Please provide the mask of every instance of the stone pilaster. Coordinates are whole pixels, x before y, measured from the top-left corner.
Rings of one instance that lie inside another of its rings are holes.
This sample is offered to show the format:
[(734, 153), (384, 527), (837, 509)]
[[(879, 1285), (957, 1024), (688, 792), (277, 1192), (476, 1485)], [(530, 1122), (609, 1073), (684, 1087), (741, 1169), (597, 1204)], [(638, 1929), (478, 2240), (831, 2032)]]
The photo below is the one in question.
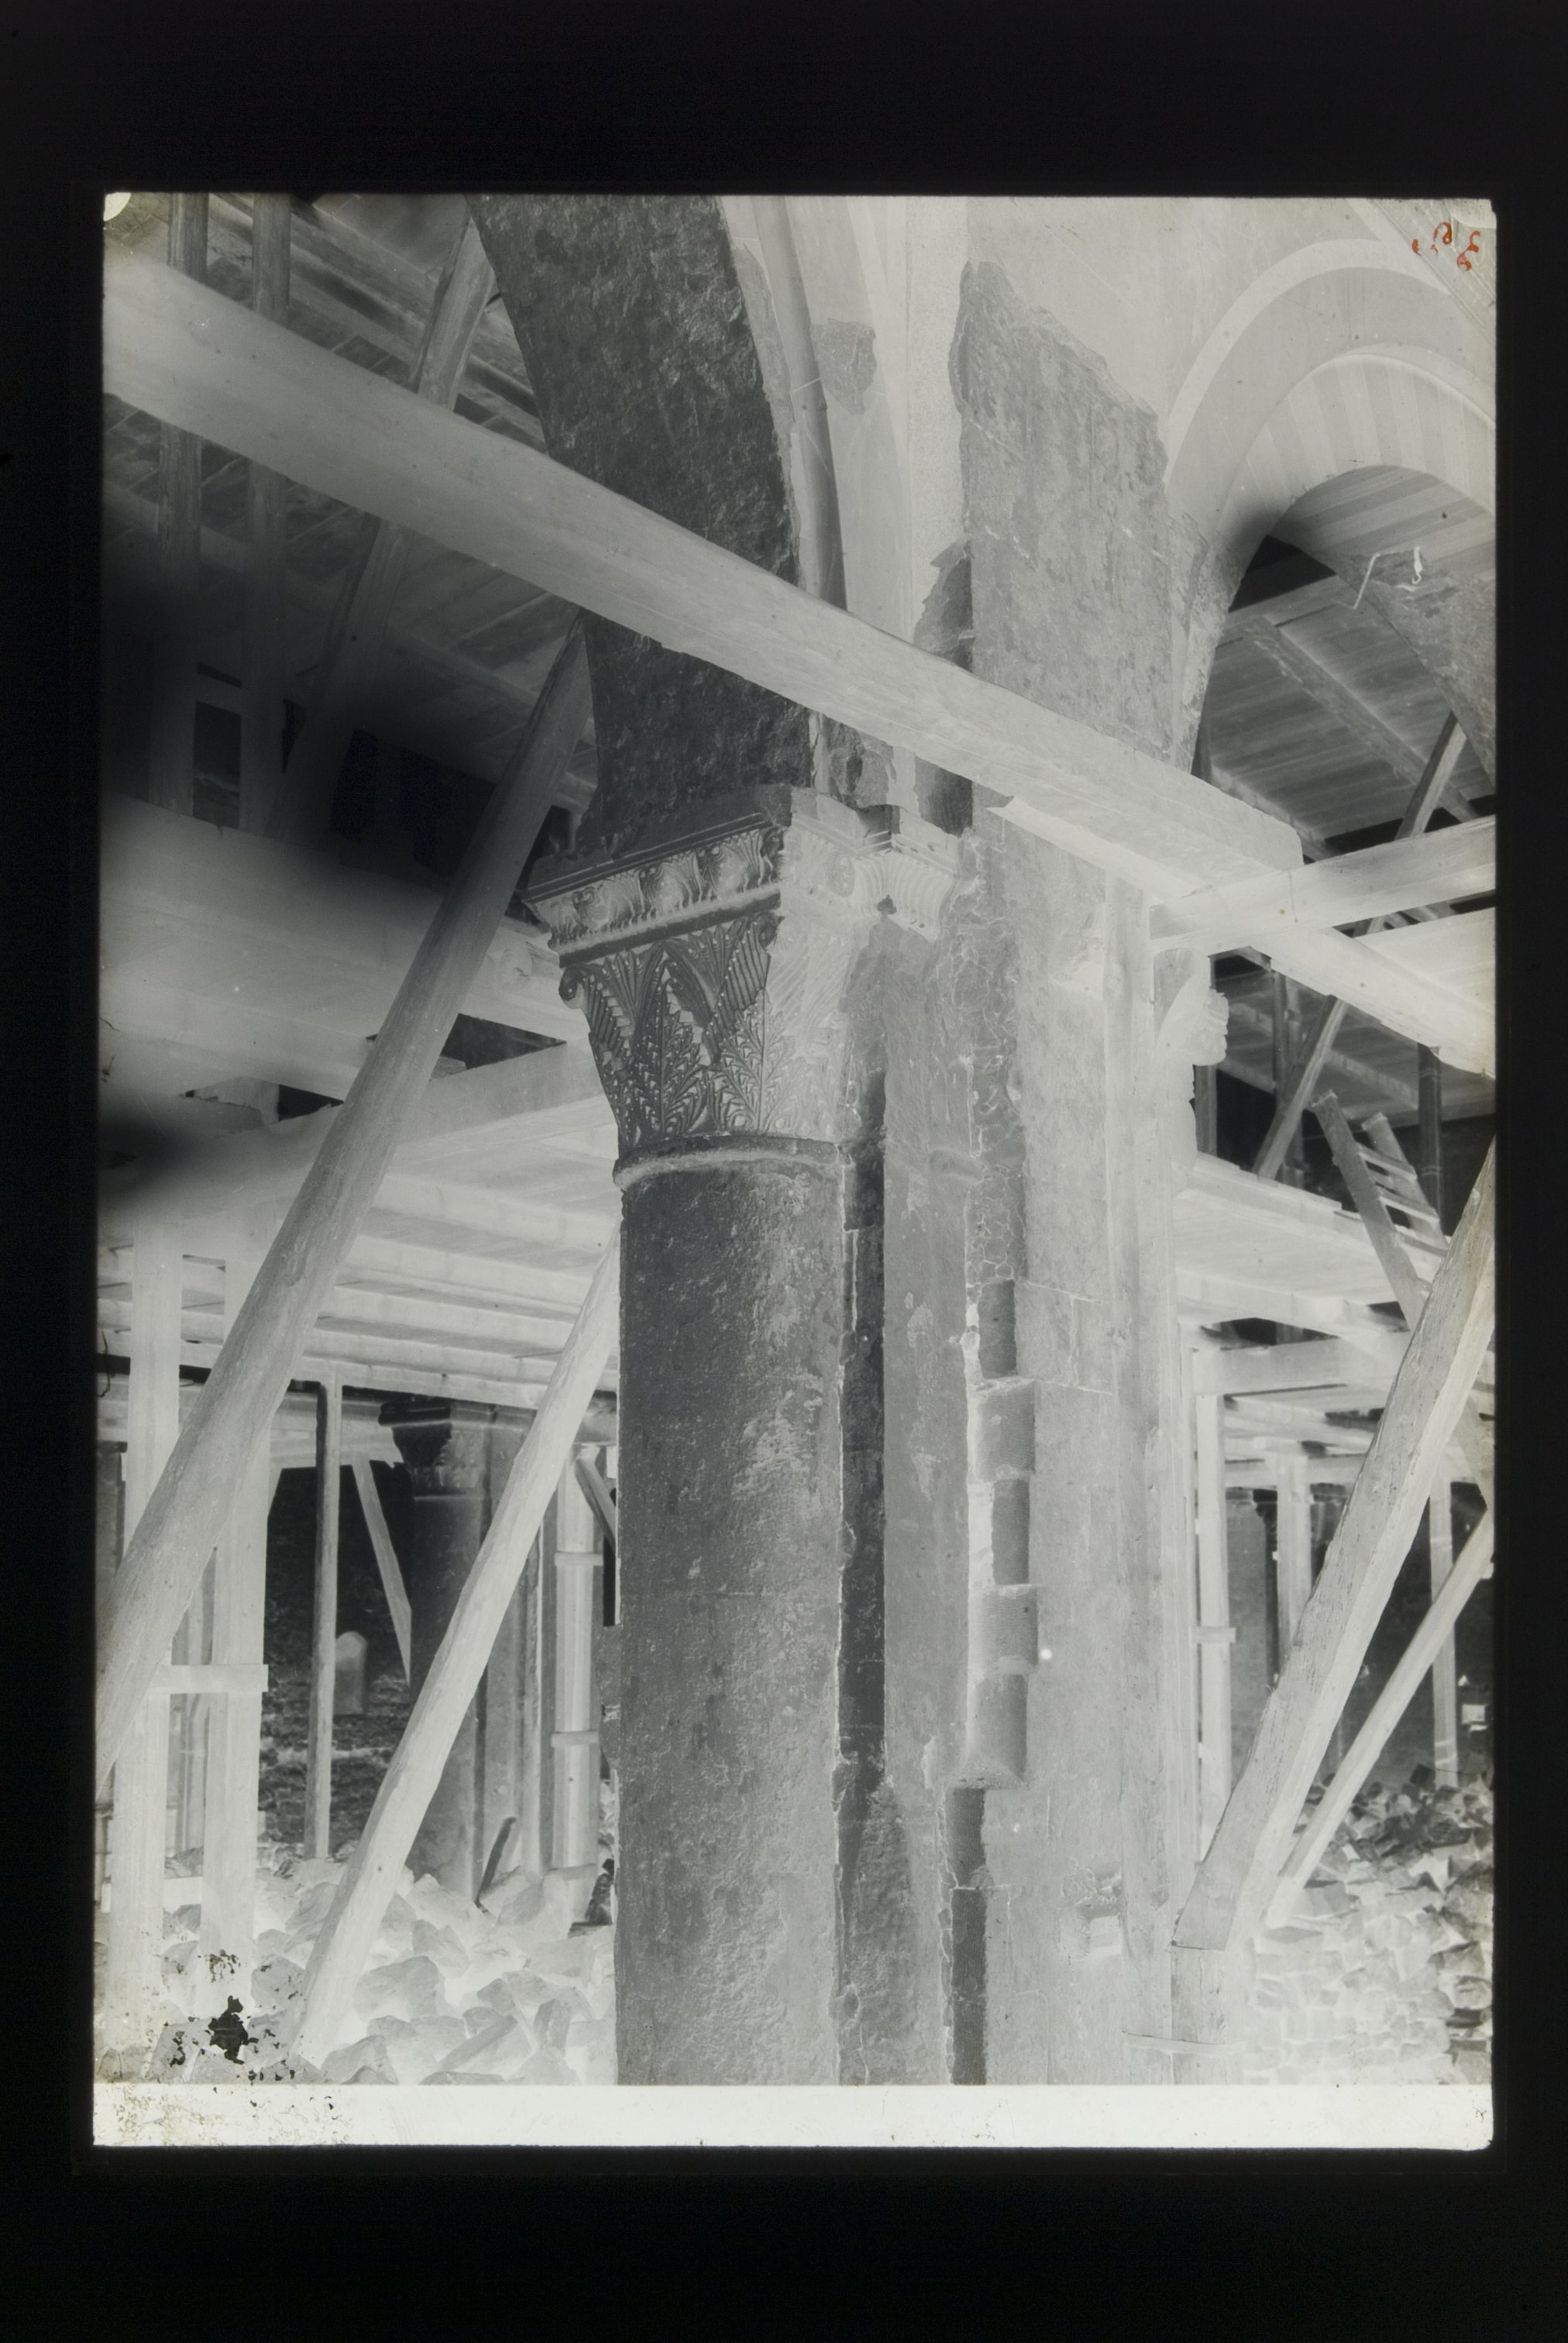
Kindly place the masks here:
[(635, 855), (545, 868), (530, 896), (561, 956), (563, 994), (581, 998), (602, 1079), (618, 1121), (624, 1200), (619, 1475), (621, 1841), (618, 1866), (618, 2029), (620, 2079), (647, 2084), (829, 2082), (839, 2078), (847, 1992), (842, 1896), (847, 1835), (863, 1838), (870, 1792), (863, 1747), (877, 1655), (861, 1654), (848, 1690), (843, 1647), (848, 1587), (856, 1620), (880, 1616), (880, 1485), (865, 1465), (865, 1424), (880, 1405), (874, 1352), (856, 1331), (880, 1234), (868, 1202), (867, 1147), (879, 1086), (857, 1054), (855, 1001), (869, 980), (868, 949), (884, 909), (932, 920), (950, 875), (942, 846), (799, 790), (767, 789), (703, 809), (700, 830), (645, 832)]

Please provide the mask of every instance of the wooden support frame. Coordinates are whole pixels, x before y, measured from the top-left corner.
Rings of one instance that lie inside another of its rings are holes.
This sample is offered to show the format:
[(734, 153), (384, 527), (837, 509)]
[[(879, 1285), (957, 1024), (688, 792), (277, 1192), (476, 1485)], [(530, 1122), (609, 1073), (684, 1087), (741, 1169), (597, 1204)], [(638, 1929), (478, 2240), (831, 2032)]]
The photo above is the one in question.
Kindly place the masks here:
[(1220, 889), (1207, 888), (1158, 910), (1151, 922), (1156, 950), (1195, 949), (1220, 954), (1259, 938), (1264, 922), (1291, 922), (1322, 930), (1489, 892), (1495, 885), (1496, 821), (1488, 816), (1437, 830), (1415, 831), (1382, 845), (1325, 858), (1290, 873)]
[(597, 1516), (580, 1483), (574, 1458), (562, 1473), (556, 1496), (556, 1542), (552, 1560), (556, 1581), (552, 1766), (551, 1867), (578, 1875), (584, 1904), (598, 1866), (599, 1736), (593, 1674), (595, 1594), (603, 1560), (598, 1546)]
[(307, 1968), (303, 2018), (294, 2045), (298, 2055), (316, 2066), (329, 2054), (380, 1920), (480, 1678), (552, 1496), (578, 1436), (578, 1427), (615, 1336), (618, 1317), (619, 1232), (597, 1267), (588, 1296), (461, 1593)]
[(1199, 1823), (1201, 1845), (1206, 1847), (1211, 1840), (1230, 1795), (1232, 1765), (1231, 1676), (1234, 1629), (1230, 1623), (1224, 1443), (1223, 1399), (1218, 1395), (1200, 1394), (1193, 1399), (1196, 1463), (1194, 1485), (1197, 1564), (1200, 1725), (1199, 1757)]
[[(1302, 843), (1292, 828), (1177, 769), (883, 633), (515, 441), (506, 443), (132, 254), (116, 256), (105, 280), (105, 362), (107, 387), (132, 404), (281, 467), (310, 488), (410, 528), (664, 644), (980, 782), (1002, 795), (996, 813), (1165, 901), (1201, 885), (1298, 868)], [(1271, 931), (1261, 944), (1287, 973), (1481, 1071), (1490, 1069), (1493, 1025), (1464, 995), (1337, 934), (1300, 930), (1286, 943)]]
[(449, 892), (444, 897), (347, 1101), (311, 1165), (148, 1503), (118, 1575), (96, 1705), (99, 1779), (106, 1775), (225, 1521), (236, 1486), (266, 1434), (310, 1328), (360, 1227), (406, 1123), (487, 949), (587, 717), (589, 694), (580, 630), (575, 628), (543, 692), (508, 779), (495, 790)]
[(1345, 1755), (1286, 1863), (1270, 1910), (1270, 1919), (1288, 1917), (1295, 1888), (1305, 1885), (1443, 1643), (1452, 1642), (1455, 1622), (1478, 1584), (1493, 1571), (1493, 1521), (1489, 1513), (1477, 1526)]
[[(1293, 1070), (1278, 1099), (1275, 1116), (1251, 1168), (1260, 1178), (1273, 1178), (1278, 1174), (1302, 1118), (1312, 1101), (1349, 1004), (1342, 998), (1326, 997), (1304, 1039)], [(1438, 806), (1464, 741), (1452, 712), (1445, 719), (1392, 843), (1396, 847), (1424, 834)], [(1373, 933), (1386, 922), (1377, 916), (1367, 922), (1364, 932)]]
[(1280, 1456), (1276, 1493), (1275, 1567), (1278, 1596), (1279, 1642), (1282, 1655), (1289, 1654), (1312, 1592), (1312, 1500), (1309, 1460), (1299, 1452)]
[[(219, 1980), (210, 1963), (225, 1955), (245, 1968), (253, 1952), (262, 1711), (267, 1523), (273, 1486), (270, 1453), (262, 1449), (248, 1465), (230, 1517), (219, 1539), (215, 1560), (211, 1681), (215, 1694), (226, 1677), (227, 1688), (210, 1703), (203, 1857), (204, 1885), (197, 1955), (207, 1958), (204, 1975), (215, 1990)], [(224, 1269), (224, 1312), (230, 1333), (259, 1266), (257, 1251), (236, 1242), (230, 1245)]]
[(406, 1680), (411, 1679), (411, 1609), (397, 1554), (376, 1483), (371, 1460), (362, 1456), (352, 1463), (353, 1478), (391, 1618)]
[[(162, 1948), (170, 1733), (170, 1691), (154, 1684), (150, 1671), (147, 1686), (136, 1706), (114, 1768), (108, 1855), (110, 1896), (103, 2016), (110, 2047), (140, 2046), (150, 2033), (150, 2012), (157, 1995)], [(133, 1324), (130, 1335), (124, 1499), (125, 1536), (128, 1544), (176, 1438), (178, 1427), (178, 1312), (182, 1255), (178, 1231), (166, 1223), (146, 1227), (132, 1254)], [(165, 1661), (167, 1641), (156, 1658)]]
[(1491, 1334), (1493, 1319), (1494, 1146), (1478, 1177), (1450, 1252), (1442, 1262), (1282, 1674), (1262, 1715), (1251, 1754), (1187, 1898), (1174, 1935), (1178, 1946), (1222, 1952), (1256, 1924), (1269, 1900), (1294, 1826), (1384, 1606)]
[[(1455, 1642), (1452, 1630), (1437, 1644), (1431, 1666), (1433, 1717), (1433, 1775), (1439, 1787), (1457, 1787), (1459, 1780), (1459, 1710)], [(1434, 1606), (1441, 1598), (1454, 1568), (1452, 1485), (1446, 1474), (1440, 1474), (1433, 1486), (1428, 1507), (1430, 1591)]]
[(576, 1467), (579, 1482), (607, 1536), (618, 1544), (617, 1504), (607, 1480), (588, 1455), (578, 1455)]
[[(1427, 1290), (1420, 1279), (1364, 1161), (1342, 1109), (1332, 1092), (1324, 1092), (1314, 1102), (1313, 1111), (1328, 1140), (1336, 1164), (1365, 1227), (1408, 1324), (1414, 1328), (1425, 1305)], [(1489, 1507), (1492, 1503), (1493, 1480), (1490, 1437), (1468, 1393), (1461, 1414), (1458, 1436), (1472, 1473)]]
[(317, 1491), (311, 1672), (307, 1750), (305, 1837), (307, 1855), (317, 1858), (329, 1855), (337, 1612), (338, 1559), (342, 1445), (340, 1379), (329, 1371), (317, 1392)]
[(515, 441), (506, 441), (282, 330), (136, 255), (116, 255), (105, 276), (106, 386), (144, 411), (195, 424), (239, 454), (261, 453), (317, 490), (423, 533), (552, 594), (1004, 792), (1054, 825), (1060, 842), (1162, 899), (1216, 880), (1297, 867), (1302, 852), (1294, 830), (1181, 771), (885, 634)]

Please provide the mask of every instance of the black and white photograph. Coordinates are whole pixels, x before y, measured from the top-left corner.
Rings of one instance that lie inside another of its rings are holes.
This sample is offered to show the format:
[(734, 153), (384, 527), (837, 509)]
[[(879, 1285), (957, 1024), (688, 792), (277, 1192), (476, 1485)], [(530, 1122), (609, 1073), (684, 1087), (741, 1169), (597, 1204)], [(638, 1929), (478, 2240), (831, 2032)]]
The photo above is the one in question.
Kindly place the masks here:
[(96, 1303), (92, 2115), (96, 2147), (1486, 2147), (1493, 2138), (1494, 1282), (1498, 214), (1487, 196), (431, 191), (109, 190), (103, 193)]

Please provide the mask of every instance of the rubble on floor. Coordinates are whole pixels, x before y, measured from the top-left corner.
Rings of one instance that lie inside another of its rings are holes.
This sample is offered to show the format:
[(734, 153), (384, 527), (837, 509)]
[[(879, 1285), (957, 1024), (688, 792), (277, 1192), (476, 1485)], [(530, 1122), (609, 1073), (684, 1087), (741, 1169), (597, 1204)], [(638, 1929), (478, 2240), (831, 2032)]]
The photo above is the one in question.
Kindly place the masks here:
[(573, 1924), (581, 1887), (558, 1873), (535, 1880), (516, 1873), (490, 1892), (483, 1906), (405, 1868), (332, 2051), (317, 2071), (290, 2057), (288, 2047), (307, 1963), (346, 1865), (346, 1857), (307, 1860), (266, 1845), (257, 1880), (256, 1963), (249, 1977), (200, 1975), (196, 1906), (170, 1913), (163, 1964), (167, 2020), (141, 2075), (151, 2081), (608, 2085), (616, 2080), (612, 1926)]
[(1480, 1777), (1455, 1788), (1433, 1788), (1428, 1767), (1418, 1767), (1403, 1786), (1368, 1785), (1333, 1837), (1288, 1924), (1264, 1930), (1254, 1939), (1251, 2023), (1241, 2072), (1247, 2082), (1491, 2083), (1493, 1934), (1493, 1797), (1489, 1782)]
[(617, 1800), (613, 1783), (601, 1787), (600, 1873), (585, 1902), (582, 1878), (512, 1871), (475, 1901), (404, 1868), (333, 2048), (319, 2069), (290, 2056), (306, 1967), (352, 1852), (351, 1840), (332, 1858), (304, 1858), (297, 1848), (266, 1837), (257, 1850), (255, 1960), (246, 1976), (226, 1954), (206, 1957), (198, 1951), (199, 1905), (176, 1906), (166, 1913), (161, 2029), (150, 2055), (104, 2050), (97, 2066), (99, 2080), (241, 2083), (603, 2085), (616, 2082), (613, 1890)]

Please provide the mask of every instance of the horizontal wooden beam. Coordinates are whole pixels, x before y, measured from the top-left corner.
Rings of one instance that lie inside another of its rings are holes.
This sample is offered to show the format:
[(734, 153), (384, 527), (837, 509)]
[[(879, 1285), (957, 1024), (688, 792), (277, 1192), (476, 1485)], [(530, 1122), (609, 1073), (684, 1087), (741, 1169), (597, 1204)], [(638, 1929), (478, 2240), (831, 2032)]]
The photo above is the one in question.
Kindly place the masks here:
[(156, 1672), (151, 1688), (156, 1692), (186, 1695), (253, 1695), (266, 1691), (270, 1672), (265, 1664), (202, 1663), (191, 1664), (166, 1664)]
[(1326, 929), (1417, 906), (1447, 903), (1492, 890), (1495, 883), (1496, 822), (1494, 817), (1459, 824), (1306, 865), (1299, 871), (1221, 888), (1205, 888), (1153, 913), (1152, 933), (1157, 945), (1222, 952), (1244, 942), (1261, 946), (1266, 922)]
[(886, 635), (518, 443), (507, 443), (138, 256), (111, 256), (105, 282), (104, 350), (106, 387), (130, 404), (287, 474), (307, 487), (425, 535), (692, 657), (708, 661), (1020, 801), (1062, 846), (1160, 898), (1300, 862), (1300, 843), (1287, 823), (1254, 812), (1183, 771)]
[(1368, 1305), (1344, 1300), (1337, 1295), (1297, 1291), (1267, 1282), (1261, 1276), (1228, 1274), (1178, 1267), (1176, 1282), (1180, 1313), (1193, 1323), (1214, 1324), (1241, 1320), (1267, 1321), (1344, 1338), (1348, 1342), (1366, 1347), (1370, 1355), (1381, 1358), (1390, 1326)]
[[(520, 1157), (530, 1144), (576, 1131), (598, 1130), (610, 1115), (586, 1039), (433, 1081), (417, 1100), (392, 1162), (393, 1171), (428, 1172), (433, 1153), (467, 1137), (516, 1123)], [(278, 1207), (293, 1196), (343, 1111), (332, 1106), (306, 1116), (206, 1141), (159, 1179), (156, 1201), (159, 1212), (192, 1227)], [(132, 1242), (143, 1207), (134, 1165), (122, 1181), (106, 1181), (102, 1204), (101, 1239), (107, 1243)], [(561, 1297), (575, 1310), (584, 1290), (579, 1284)], [(363, 1239), (352, 1257), (362, 1258)]]
[(1369, 1336), (1358, 1344), (1330, 1337), (1295, 1342), (1223, 1349), (1205, 1346), (1192, 1359), (1193, 1393), (1250, 1393), (1280, 1391), (1321, 1391), (1342, 1385), (1365, 1385), (1375, 1361), (1381, 1361), (1387, 1373), (1378, 1378), (1386, 1389), (1405, 1353), (1408, 1336), (1392, 1330), (1381, 1338)]
[[(103, 810), (100, 945), (105, 973), (103, 1015), (134, 1031), (124, 1006), (140, 982), (196, 994), (190, 1011), (202, 1033), (225, 1014), (240, 1032), (256, 1016), (282, 1018), (321, 1036), (321, 1051), (360, 1062), (443, 899), (437, 890), (342, 865), (328, 852), (252, 835), (111, 793)], [(547, 937), (520, 920), (500, 922), (463, 1005), (464, 1013), (561, 1040), (584, 1037), (581, 1013), (559, 999), (559, 968)]]
[(1492, 1333), (1493, 1316), (1494, 1149), (1490, 1151), (1395, 1378), (1390, 1398), (1273, 1692), (1264, 1708), (1249, 1757), (1189, 1894), (1175, 1932), (1175, 1942), (1197, 1949), (1223, 1951), (1259, 1922), (1270, 1900), (1298, 1817), (1388, 1599)]

